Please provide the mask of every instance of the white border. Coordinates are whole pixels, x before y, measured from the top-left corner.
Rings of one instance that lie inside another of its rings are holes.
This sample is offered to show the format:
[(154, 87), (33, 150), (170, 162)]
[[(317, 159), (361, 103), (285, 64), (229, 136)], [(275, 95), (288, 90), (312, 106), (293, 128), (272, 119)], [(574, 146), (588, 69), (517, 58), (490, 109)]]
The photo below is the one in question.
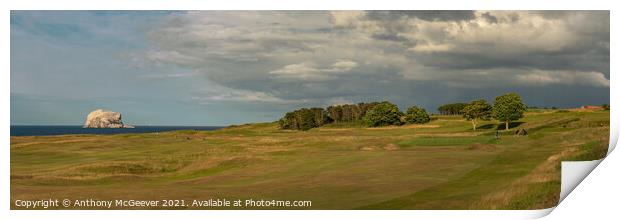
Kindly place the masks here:
[[(618, 24), (618, 18), (615, 14), (616, 8), (612, 1), (591, 0), (587, 1), (569, 0), (548, 0), (544, 1), (526, 0), (517, 1), (457, 0), (410, 1), (388, 0), (375, 1), (363, 0), (245, 0), (229, 0), (222, 2), (179, 0), (174, 1), (164, 0), (109, 0), (104, 2), (72, 0), (42, 1), (23, 0), (19, 1), (0, 1), (2, 8), (0, 27), (3, 33), (0, 37), (3, 43), (1, 64), (4, 70), (0, 82), (3, 91), (0, 121), (3, 125), (0, 129), (5, 139), (4, 151), (1, 155), (2, 165), (0, 200), (0, 215), (18, 219), (110, 219), (121, 218), (126, 219), (135, 218), (168, 219), (173, 216), (180, 218), (237, 218), (286, 219), (349, 218), (354, 217), (360, 219), (410, 219), (414, 217), (424, 219), (517, 219), (542, 217), (552, 210), (518, 211), (9, 211), (9, 171), (10, 141), (9, 137), (10, 111), (10, 40), (9, 29), (10, 10), (102, 10), (106, 9), (121, 10), (290, 10), (319, 10), (408, 9), (441, 9), (458, 10), (471, 9), (504, 10), (537, 10), (541, 9), (562, 10), (611, 10), (611, 23)], [(615, 155), (611, 154), (593, 173), (594, 177), (586, 179), (558, 208), (550, 217), (554, 219), (566, 219), (581, 215), (585, 218), (610, 219), (604, 217), (617, 216), (613, 207), (603, 205), (608, 204), (615, 204), (615, 196), (619, 196), (617, 172), (620, 165), (617, 158), (609, 162)], [(609, 147), (614, 147), (618, 139), (619, 116), (614, 99), (619, 96), (612, 76), (611, 84), (612, 134)], [(613, 24), (611, 29), (611, 39), (615, 38)], [(614, 63), (613, 49), (610, 63)], [(567, 202), (567, 208), (562, 207)], [(589, 192), (584, 194), (580, 190)]]

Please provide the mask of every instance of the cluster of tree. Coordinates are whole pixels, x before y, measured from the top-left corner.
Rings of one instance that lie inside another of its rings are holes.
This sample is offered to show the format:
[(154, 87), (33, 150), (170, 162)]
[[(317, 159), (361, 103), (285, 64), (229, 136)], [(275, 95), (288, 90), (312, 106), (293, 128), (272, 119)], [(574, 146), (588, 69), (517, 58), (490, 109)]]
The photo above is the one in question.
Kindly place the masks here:
[(366, 112), (379, 103), (377, 102), (370, 103), (358, 103), (357, 105), (353, 104), (337, 105), (327, 107), (327, 112), (330, 118), (335, 122), (353, 122), (361, 120), (366, 113)]
[[(425, 109), (415, 106), (409, 107), (405, 113), (401, 112), (395, 104), (386, 101), (382, 102), (351, 104), (330, 106), (325, 110), (322, 108), (302, 108), (285, 114), (283, 118), (279, 120), (279, 124), (282, 129), (304, 130), (308, 130), (315, 127), (319, 127), (332, 122), (351, 122), (362, 121), (365, 125), (373, 127), (380, 126), (424, 123), (430, 122), (430, 118)], [(478, 120), (489, 120), (493, 118), (501, 122), (505, 123), (505, 129), (508, 130), (510, 122), (522, 118), (527, 107), (522, 101), (520, 95), (513, 93), (509, 93), (496, 97), (492, 107), (485, 99), (475, 100), (469, 103), (456, 103), (444, 105), (439, 109), (442, 114), (462, 114), (464, 118), (472, 122), (473, 131), (477, 129)]]
[(401, 125), (407, 123), (425, 123), (430, 121), (430, 117), (427, 113), (425, 109), (415, 106), (411, 106), (406, 113), (401, 112), (395, 104), (385, 101), (383, 102), (361, 103), (356, 105), (352, 104), (330, 106), (325, 110), (321, 108), (303, 108), (285, 114), (283, 118), (278, 121), (281, 129), (304, 130), (308, 130), (315, 127), (319, 127), (326, 124), (334, 122), (351, 122), (362, 121), (365, 125), (373, 127), (391, 125)]
[(284, 117), (278, 121), (281, 128), (285, 129), (304, 130), (308, 130), (315, 127), (321, 126), (325, 124), (330, 122), (330, 119), (322, 108), (303, 108), (290, 112), (286, 113)]
[(443, 115), (457, 115), (461, 114), (462, 110), (469, 104), (467, 103), (452, 103), (448, 104), (445, 104), (438, 107), (438, 112)]
[(513, 93), (509, 93), (496, 97), (493, 106), (489, 104), (483, 99), (471, 101), (462, 111), (463, 117), (472, 122), (473, 130), (476, 130), (477, 120), (489, 120), (493, 118), (501, 122), (505, 123), (505, 129), (508, 130), (510, 122), (522, 118), (527, 107), (522, 101), (520, 95)]

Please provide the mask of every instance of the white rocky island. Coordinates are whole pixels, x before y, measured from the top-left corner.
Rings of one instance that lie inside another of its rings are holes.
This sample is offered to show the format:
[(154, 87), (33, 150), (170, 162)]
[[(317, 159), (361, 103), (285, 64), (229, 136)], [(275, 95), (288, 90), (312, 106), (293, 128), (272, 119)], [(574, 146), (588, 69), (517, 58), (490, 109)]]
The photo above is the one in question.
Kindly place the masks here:
[(99, 109), (90, 112), (87, 117), (83, 127), (86, 128), (134, 128), (133, 126), (124, 124), (121, 119), (121, 113)]

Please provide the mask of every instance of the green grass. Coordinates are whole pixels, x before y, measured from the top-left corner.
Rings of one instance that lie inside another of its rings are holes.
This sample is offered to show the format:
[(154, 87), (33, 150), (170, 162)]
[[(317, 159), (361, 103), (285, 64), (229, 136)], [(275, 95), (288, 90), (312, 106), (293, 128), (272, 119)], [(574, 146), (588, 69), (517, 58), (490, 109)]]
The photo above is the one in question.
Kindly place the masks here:
[(527, 185), (528, 191), (525, 193), (512, 198), (510, 202), (502, 207), (502, 209), (519, 210), (527, 209), (544, 208), (555, 206), (559, 201), (559, 192), (556, 190), (562, 186), (559, 180), (554, 180), (546, 182), (538, 183), (531, 183)]
[(578, 153), (566, 159), (568, 161), (586, 161), (597, 160), (605, 157), (607, 154), (608, 149), (607, 142), (603, 143), (600, 141), (592, 141), (585, 144), (580, 145)]
[(495, 191), (505, 189), (509, 186), (510, 181), (526, 175), (542, 162), (559, 150), (558, 148), (542, 148), (533, 144), (512, 146), (498, 153), (493, 159), (460, 177), (426, 189), (401, 197), (363, 207), (363, 209), (467, 209), (475, 199), (481, 195)]
[(141, 134), (97, 135), (73, 135), (34, 137), (11, 137), (11, 200), (60, 198), (131, 199), (208, 199), (212, 198), (245, 199), (312, 200), (312, 207), (301, 207), (311, 209), (522, 209), (551, 207), (559, 191), (559, 161), (549, 159), (559, 157), (571, 160), (585, 160), (598, 159), (606, 154), (609, 135), (609, 111), (555, 113), (551, 111), (527, 112), (518, 127), (529, 130), (528, 136), (513, 136), (511, 131), (503, 132), (500, 140), (494, 137), (497, 121), (485, 121), (480, 123), (483, 128), (472, 131), (471, 123), (458, 116), (437, 116), (435, 120), (423, 125), (375, 128), (366, 128), (358, 124), (335, 124), (305, 131), (279, 130), (276, 123), (260, 123), (235, 126), (215, 131), (181, 131)]

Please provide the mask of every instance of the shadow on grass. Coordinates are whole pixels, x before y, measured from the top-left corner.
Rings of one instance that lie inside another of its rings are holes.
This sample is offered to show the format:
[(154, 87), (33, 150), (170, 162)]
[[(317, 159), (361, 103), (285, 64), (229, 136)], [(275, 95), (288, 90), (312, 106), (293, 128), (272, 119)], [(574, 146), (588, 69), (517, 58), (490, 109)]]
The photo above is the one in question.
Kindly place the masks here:
[(485, 130), (495, 128), (496, 126), (496, 124), (484, 124), (486, 125), (478, 126), (477, 129), (481, 129)]
[[(499, 123), (501, 124), (487, 124), (481, 125), (476, 127), (477, 130), (488, 130), (492, 129), (497, 130), (501, 130), (499, 131), (505, 130), (505, 124), (503, 123)], [(509, 127), (511, 129), (516, 128), (525, 123), (526, 122), (510, 122)]]
[[(510, 122), (509, 125), (509, 129), (517, 128), (519, 126), (525, 123), (526, 122)], [(505, 130), (506, 126), (505, 127), (505, 123), (502, 123), (497, 126), (497, 130)]]

